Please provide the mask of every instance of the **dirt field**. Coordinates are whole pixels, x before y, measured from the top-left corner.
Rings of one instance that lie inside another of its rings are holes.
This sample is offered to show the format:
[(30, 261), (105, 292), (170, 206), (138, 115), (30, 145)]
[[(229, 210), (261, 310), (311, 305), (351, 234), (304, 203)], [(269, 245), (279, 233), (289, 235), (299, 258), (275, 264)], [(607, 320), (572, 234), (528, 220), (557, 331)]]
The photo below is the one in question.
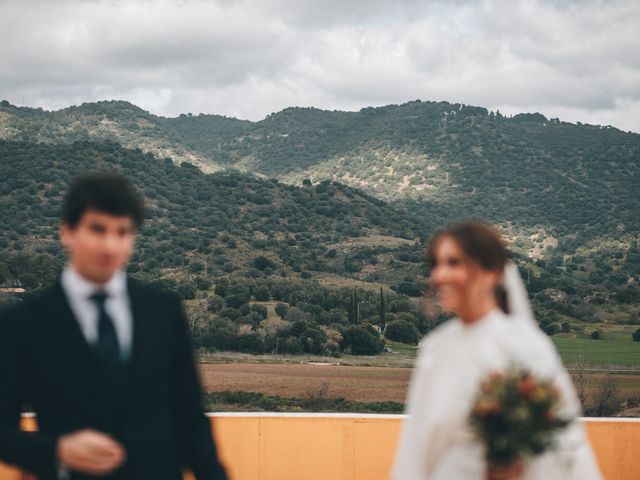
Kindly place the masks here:
[[(236, 363), (208, 363), (200, 365), (204, 387), (208, 392), (221, 391), (246, 391), (284, 397), (305, 398), (311, 390), (316, 390), (326, 384), (328, 387), (327, 396), (363, 402), (393, 401), (403, 403), (412, 369), (369, 366), (353, 366), (318, 364), (258, 364)], [(628, 374), (616, 373), (612, 375), (616, 382), (619, 394), (626, 398), (631, 397), (640, 397), (640, 373)], [(586, 387), (588, 394), (593, 393), (601, 384), (604, 374), (600, 373), (586, 373)]]
[(209, 392), (218, 391), (249, 391), (278, 396), (303, 398), (308, 395), (309, 390), (318, 389), (326, 383), (328, 387), (327, 397), (342, 397), (346, 399), (364, 402), (388, 401), (403, 402), (411, 371), (407, 368), (397, 368), (299, 364), (251, 364), (231, 363), (229, 364), (201, 364), (201, 374), (205, 390)]

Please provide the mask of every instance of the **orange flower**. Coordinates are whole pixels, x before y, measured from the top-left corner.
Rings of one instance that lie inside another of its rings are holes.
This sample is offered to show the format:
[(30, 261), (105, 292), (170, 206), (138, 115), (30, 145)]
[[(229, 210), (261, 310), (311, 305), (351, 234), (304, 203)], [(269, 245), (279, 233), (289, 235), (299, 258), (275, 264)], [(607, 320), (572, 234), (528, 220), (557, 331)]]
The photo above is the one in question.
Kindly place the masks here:
[(476, 413), (481, 416), (486, 416), (496, 414), (502, 410), (502, 406), (499, 402), (494, 400), (495, 401), (488, 401), (479, 403), (474, 409)]
[(531, 395), (537, 386), (535, 381), (530, 377), (525, 377), (519, 381), (518, 388), (521, 395), (528, 399), (532, 396)]
[(548, 423), (550, 423), (554, 421), (555, 419), (555, 415), (552, 411), (548, 411), (548, 410), (544, 412), (543, 416), (543, 420)]

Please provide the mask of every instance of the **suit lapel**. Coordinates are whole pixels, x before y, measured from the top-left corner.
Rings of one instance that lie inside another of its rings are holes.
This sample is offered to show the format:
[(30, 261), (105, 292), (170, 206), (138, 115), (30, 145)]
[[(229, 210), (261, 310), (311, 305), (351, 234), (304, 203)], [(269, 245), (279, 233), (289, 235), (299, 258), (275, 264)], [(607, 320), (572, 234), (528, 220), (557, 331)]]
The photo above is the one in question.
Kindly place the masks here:
[(137, 283), (128, 278), (127, 283), (128, 294), (131, 307), (133, 323), (133, 335), (132, 350), (130, 362), (132, 384), (130, 388), (130, 403), (131, 413), (134, 414), (135, 400), (141, 398), (145, 398), (144, 391), (144, 380), (146, 377), (147, 361), (153, 360), (153, 356), (149, 351), (152, 346), (150, 342), (149, 335), (152, 319), (147, 305), (145, 305), (144, 293)]

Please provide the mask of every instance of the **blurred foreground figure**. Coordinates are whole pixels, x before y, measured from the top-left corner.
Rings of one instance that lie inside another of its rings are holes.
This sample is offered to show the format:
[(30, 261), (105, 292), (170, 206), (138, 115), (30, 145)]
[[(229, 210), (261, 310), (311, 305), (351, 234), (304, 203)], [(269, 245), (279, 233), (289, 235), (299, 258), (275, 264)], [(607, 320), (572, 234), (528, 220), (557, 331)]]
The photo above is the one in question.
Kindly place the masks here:
[[(209, 422), (203, 413), (201, 391), (188, 329), (179, 299), (129, 279), (123, 271), (133, 251), (136, 231), (143, 221), (143, 200), (126, 179), (116, 174), (97, 174), (78, 178), (72, 185), (64, 200), (61, 239), (69, 254), (69, 262), (57, 283), (43, 292), (3, 313), (0, 319), (0, 460), (21, 467), (42, 479), (177, 480), (182, 478), (182, 468), (190, 468), (198, 480), (226, 480), (225, 472), (218, 460)], [(25, 405), (37, 413), (39, 431), (35, 433), (20, 432), (19, 425), (21, 408)]]
[(437, 234), (427, 254), (431, 267), (431, 282), (443, 310), (456, 314), (456, 318), (448, 321), (429, 334), (421, 345), (408, 394), (408, 416), (403, 427), (392, 475), (393, 480), (513, 479), (532, 480), (597, 480), (601, 476), (582, 425), (576, 420), (554, 434), (552, 447), (542, 454), (500, 465), (487, 461), (485, 445), (474, 435), (470, 420), (481, 384), (494, 372), (506, 373), (514, 367), (527, 370), (537, 377), (553, 382), (560, 398), (558, 415), (567, 419), (576, 419), (582, 412), (570, 378), (550, 340), (538, 327), (533, 317), (525, 289), (515, 265), (508, 260), (508, 253), (498, 234), (491, 227), (476, 223), (465, 223)]

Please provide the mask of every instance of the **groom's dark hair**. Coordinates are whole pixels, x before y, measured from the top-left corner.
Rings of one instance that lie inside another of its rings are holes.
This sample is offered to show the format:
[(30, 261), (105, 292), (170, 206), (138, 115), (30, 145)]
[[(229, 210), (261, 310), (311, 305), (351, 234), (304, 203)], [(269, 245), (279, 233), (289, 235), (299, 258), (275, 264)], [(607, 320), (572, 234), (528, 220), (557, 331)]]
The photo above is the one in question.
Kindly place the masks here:
[(113, 172), (96, 172), (77, 177), (72, 181), (71, 185), (64, 198), (62, 213), (62, 221), (71, 228), (76, 228), (86, 210), (90, 209), (116, 216), (124, 216), (131, 217), (137, 227), (141, 227), (144, 216), (144, 201), (132, 183), (121, 174)]

